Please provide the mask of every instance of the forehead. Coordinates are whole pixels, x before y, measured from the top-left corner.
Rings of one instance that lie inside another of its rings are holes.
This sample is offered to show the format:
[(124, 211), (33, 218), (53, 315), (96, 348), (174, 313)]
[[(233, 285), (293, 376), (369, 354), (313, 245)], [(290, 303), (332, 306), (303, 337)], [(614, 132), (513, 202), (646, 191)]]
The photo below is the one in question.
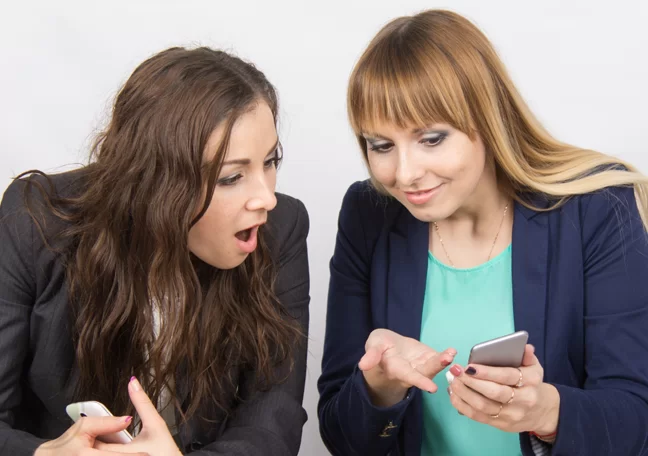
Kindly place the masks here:
[[(253, 158), (258, 155), (264, 156), (270, 152), (272, 147), (278, 140), (274, 115), (266, 103), (260, 101), (252, 108), (245, 112), (234, 121), (229, 137), (226, 159), (235, 158)], [(205, 160), (210, 161), (214, 159), (226, 133), (227, 121), (223, 121), (212, 133), (205, 148)]]

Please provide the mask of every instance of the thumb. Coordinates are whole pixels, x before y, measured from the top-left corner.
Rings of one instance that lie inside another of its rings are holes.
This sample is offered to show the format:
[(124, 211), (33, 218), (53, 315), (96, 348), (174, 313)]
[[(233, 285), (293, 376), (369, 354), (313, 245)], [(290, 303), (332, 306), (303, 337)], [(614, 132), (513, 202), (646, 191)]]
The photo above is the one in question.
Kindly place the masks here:
[(382, 354), (384, 353), (383, 347), (373, 346), (368, 348), (365, 354), (359, 362), (358, 367), (363, 371), (367, 371), (372, 369), (377, 366), (380, 362), (382, 358)]
[(107, 416), (103, 417), (83, 417), (77, 422), (78, 432), (94, 438), (98, 436), (115, 433), (125, 429), (129, 426), (132, 420), (131, 416), (122, 417)]
[(142, 423), (143, 428), (155, 426), (157, 424), (162, 420), (156, 408), (153, 404), (148, 396), (143, 390), (140, 383), (135, 377), (131, 377), (128, 387), (129, 396), (137, 412)]
[(535, 355), (535, 349), (533, 345), (528, 344), (525, 346), (525, 350), (522, 362), (522, 366), (530, 366), (538, 363), (539, 362), (536, 356)]

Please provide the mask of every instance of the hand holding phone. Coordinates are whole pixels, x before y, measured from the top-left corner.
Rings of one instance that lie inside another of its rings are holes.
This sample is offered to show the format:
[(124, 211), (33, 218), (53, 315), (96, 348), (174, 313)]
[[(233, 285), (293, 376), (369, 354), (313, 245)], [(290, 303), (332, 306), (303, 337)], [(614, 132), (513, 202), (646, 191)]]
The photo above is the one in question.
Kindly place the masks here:
[[(98, 436), (118, 435), (128, 427), (132, 418), (125, 416), (120, 417), (106, 416), (104, 411), (98, 413), (103, 416), (90, 416), (93, 412), (87, 413), (78, 409), (81, 407), (71, 407), (68, 412), (74, 416), (76, 422), (64, 433), (56, 439), (45, 442), (38, 447), (34, 453), (34, 456), (78, 456), (86, 454), (95, 454), (95, 449), (97, 445), (108, 445), (98, 441)], [(132, 456), (145, 456), (149, 453), (134, 449), (128, 453)], [(81, 413), (85, 413), (87, 417), (82, 419)]]
[[(477, 344), (471, 350), (469, 357), (468, 364), (478, 364), (496, 367), (506, 367), (517, 368), (521, 366), (525, 350), (529, 335), (526, 331), (518, 331), (513, 333)], [(445, 374), (449, 384), (455, 378), (448, 370)]]
[[(75, 423), (82, 417), (112, 417), (112, 414), (105, 405), (97, 401), (86, 401), (69, 404), (66, 408), (66, 412)], [(96, 436), (96, 439), (106, 443), (121, 443), (123, 444), (131, 442), (133, 438), (129, 432), (125, 429), (118, 432), (105, 435)]]

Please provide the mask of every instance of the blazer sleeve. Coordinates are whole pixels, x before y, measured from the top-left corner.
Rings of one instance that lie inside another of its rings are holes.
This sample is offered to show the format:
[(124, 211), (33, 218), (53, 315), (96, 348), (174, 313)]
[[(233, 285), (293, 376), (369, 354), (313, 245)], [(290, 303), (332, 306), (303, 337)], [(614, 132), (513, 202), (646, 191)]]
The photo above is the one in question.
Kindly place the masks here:
[(582, 203), (581, 211), (583, 246), (585, 300), (584, 343), (586, 379), (583, 389), (556, 385), (560, 395), (560, 408), (557, 438), (553, 447), (552, 455), (625, 455), (630, 456), (648, 454), (648, 237), (637, 208), (633, 188), (614, 188), (595, 193)]
[[(362, 214), (371, 202), (366, 199), (370, 191), (364, 183), (353, 184), (345, 195), (339, 217), (335, 249), (330, 264), (330, 278), (324, 347), (321, 376), (318, 382), (320, 397), (318, 408), (321, 436), (329, 451), (335, 455), (385, 455), (397, 445), (398, 432), (406, 410), (413, 397), (411, 390), (403, 401), (387, 408), (376, 407), (371, 402), (362, 372), (358, 369), (357, 364), (365, 352), (365, 342), (373, 329), (370, 290), (372, 240), (367, 235), (368, 226), (381, 223)], [(385, 431), (389, 424), (397, 427)]]
[(20, 408), (22, 400), (22, 379), (28, 357), (30, 334), (30, 317), (36, 297), (33, 259), (34, 243), (33, 223), (23, 204), (24, 181), (14, 181), (5, 192), (0, 207), (0, 453), (21, 456), (32, 455), (37, 447), (45, 441), (30, 434), (16, 429), (16, 411)]
[(307, 247), (307, 237), (309, 229), (309, 219), (305, 206), (299, 201), (291, 198), (285, 200), (290, 207), (285, 212), (293, 215), (284, 217), (283, 212), (276, 222), (281, 226), (278, 242), (280, 250), (277, 279), (275, 289), (278, 298), (291, 317), (297, 319), (304, 337), (295, 343), (294, 364), (292, 372), (288, 363), (278, 367), (279, 378), (288, 378), (283, 382), (266, 391), (253, 391), (254, 379), (253, 373), (246, 373), (239, 389), (239, 395), (248, 398), (237, 407), (223, 434), (217, 440), (190, 454), (206, 456), (226, 455), (231, 456), (256, 456), (261, 455), (284, 456), (296, 456), (299, 452), (303, 426), (308, 417), (302, 406), (305, 382), (307, 354), (307, 338), (309, 323), (309, 290), (310, 286)]

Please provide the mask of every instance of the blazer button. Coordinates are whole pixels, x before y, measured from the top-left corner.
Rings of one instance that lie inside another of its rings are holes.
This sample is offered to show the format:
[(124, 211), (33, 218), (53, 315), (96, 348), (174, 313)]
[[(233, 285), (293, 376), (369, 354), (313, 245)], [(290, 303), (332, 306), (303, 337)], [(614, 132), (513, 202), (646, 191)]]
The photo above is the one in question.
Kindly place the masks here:
[(395, 429), (399, 426), (393, 424), (393, 421), (389, 421), (389, 422), (383, 429), (381, 434), (378, 435), (381, 437), (389, 437), (393, 435), (389, 432), (393, 429)]

